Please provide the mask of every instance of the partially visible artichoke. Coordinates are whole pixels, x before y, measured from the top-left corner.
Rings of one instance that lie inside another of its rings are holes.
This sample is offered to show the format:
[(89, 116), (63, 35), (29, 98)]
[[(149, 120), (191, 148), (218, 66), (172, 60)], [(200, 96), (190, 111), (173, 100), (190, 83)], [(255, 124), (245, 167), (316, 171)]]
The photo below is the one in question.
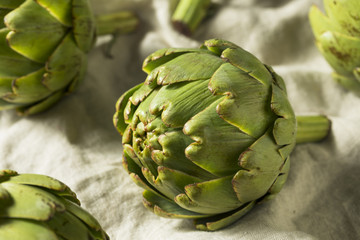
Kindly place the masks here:
[(211, 0), (180, 0), (172, 16), (171, 20), (173, 25), (176, 30), (185, 35), (188, 36), (192, 35), (195, 31), (203, 19), (207, 16), (208, 10), (211, 4)]
[[(59, 1), (47, 0), (0, 0), (0, 110), (15, 108), (22, 115), (34, 114), (45, 110), (55, 103), (65, 94), (73, 91), (83, 78), (87, 68), (87, 54), (93, 45), (97, 28), (97, 25), (87, 0), (63, 0)], [(130, 14), (120, 15), (120, 20), (125, 22), (124, 32), (130, 32), (137, 24), (137, 18)], [(105, 31), (114, 30), (113, 28), (108, 29), (106, 23), (109, 19), (99, 18), (100, 25)], [(102, 28), (97, 31), (103, 33)]]
[(66, 185), (59, 181), (48, 176), (33, 174), (20, 174), (11, 170), (0, 170), (0, 239), (49, 240), (58, 240), (62, 239), (73, 240), (104, 240), (109, 238), (95, 218), (78, 205), (81, 205), (75, 194)]
[(316, 43), (318, 48), (328, 62), (335, 71), (333, 74), (334, 79), (346, 88), (354, 92), (360, 96), (360, 0), (323, 0), (326, 13), (325, 16), (316, 6), (312, 6), (309, 15), (311, 26), (316, 39)]
[(263, 64), (255, 57), (241, 48), (228, 41), (213, 39), (205, 42), (201, 49), (162, 49), (150, 55), (144, 62), (143, 69), (148, 75), (145, 82), (131, 89), (119, 98), (114, 117), (114, 125), (123, 136), (123, 165), (135, 182), (144, 189), (144, 205), (160, 216), (167, 217), (196, 219), (195, 223), (197, 228), (205, 230), (215, 230), (225, 227), (238, 219), (260, 201), (270, 198), (280, 191), (287, 177), (290, 164), (289, 156), (296, 142), (315, 141), (325, 137), (329, 129), (329, 120), (325, 117), (303, 117), (298, 119), (298, 131), (296, 118), (287, 98), (285, 85), (281, 77), (274, 72), (271, 67)]

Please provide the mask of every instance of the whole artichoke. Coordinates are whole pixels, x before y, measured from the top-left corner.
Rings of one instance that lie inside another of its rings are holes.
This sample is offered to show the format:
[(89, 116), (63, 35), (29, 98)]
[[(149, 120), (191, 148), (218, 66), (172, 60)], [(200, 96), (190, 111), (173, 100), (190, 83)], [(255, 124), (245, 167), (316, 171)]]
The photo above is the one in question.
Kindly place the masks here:
[(309, 15), (311, 25), (316, 41), (317, 47), (334, 70), (333, 76), (334, 80), (338, 82), (346, 88), (354, 92), (360, 96), (360, 2), (357, 0), (323, 0), (326, 13), (325, 16), (316, 6), (312, 6)]
[[(114, 119), (114, 125), (123, 136), (123, 164), (136, 184), (146, 189), (143, 194), (144, 205), (162, 217), (187, 218), (195, 219), (196, 228), (206, 230), (215, 230), (229, 225), (247, 212), (259, 201), (269, 198), (278, 193), (286, 180), (290, 164), (289, 155), (295, 146), (296, 128), (296, 118), (287, 98), (284, 82), (270, 67), (263, 64), (254, 56), (232, 43), (224, 40), (211, 39), (198, 49), (162, 49), (150, 55), (144, 62), (143, 69), (148, 75), (145, 82), (131, 89), (120, 97), (117, 103)], [(321, 139), (326, 136), (329, 128), (329, 120), (325, 117), (304, 117), (299, 120), (299, 142)]]
[(46, 0), (0, 0), (0, 110), (16, 108), (21, 115), (34, 114), (45, 110), (55, 103), (65, 94), (73, 91), (83, 78), (87, 68), (87, 54), (93, 45), (95, 38), (95, 33), (106, 34), (119, 31), (125, 33), (132, 31), (137, 25), (138, 21), (134, 14), (127, 12), (116, 13), (105, 16), (95, 19), (91, 11), (88, 0), (64, 0), (60, 1)]
[(109, 239), (96, 219), (82, 208), (75, 194), (66, 185), (59, 181), (48, 176), (33, 174), (20, 174), (11, 170), (0, 170), (0, 239), (49, 240), (61, 239), (76, 240), (102, 240)]

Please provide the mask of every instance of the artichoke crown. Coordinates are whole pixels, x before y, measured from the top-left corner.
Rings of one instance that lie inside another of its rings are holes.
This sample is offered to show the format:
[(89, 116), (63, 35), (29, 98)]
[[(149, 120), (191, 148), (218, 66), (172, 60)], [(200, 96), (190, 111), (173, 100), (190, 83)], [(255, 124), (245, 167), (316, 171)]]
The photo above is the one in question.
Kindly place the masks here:
[(83, 77), (87, 66), (86, 53), (90, 50), (95, 38), (95, 24), (88, 0), (64, 0), (60, 1), (44, 0), (0, 0), (0, 109), (17, 108), (19, 112), (26, 115), (39, 112), (45, 109), (61, 98), (64, 93), (72, 91)]
[(357, 0), (323, 0), (326, 14), (323, 14), (317, 6), (312, 6), (309, 15), (311, 25), (316, 41), (317, 47), (331, 66), (335, 71), (333, 74), (334, 79), (348, 89), (360, 94), (360, 2)]
[(270, 67), (263, 64), (254, 56), (232, 43), (224, 40), (214, 39), (206, 41), (199, 49), (162, 49), (150, 55), (144, 62), (143, 69), (148, 75), (145, 81), (122, 95), (117, 103), (117, 110), (114, 116), (114, 124), (123, 137), (123, 164), (135, 182), (144, 188), (144, 205), (163, 217), (192, 218), (197, 219), (196, 226), (201, 229), (215, 230), (225, 226), (234, 221), (250, 209), (257, 202), (279, 192), (286, 179), (290, 163), (289, 155), (295, 144), (296, 120), (292, 109), (287, 99), (286, 90), (283, 80)]
[(0, 239), (16, 239), (39, 240), (56, 240), (60, 239), (79, 240), (102, 240), (109, 239), (96, 219), (82, 208), (80, 207), (80, 203), (75, 194), (66, 185), (59, 181), (48, 176), (33, 174), (20, 174), (11, 170), (0, 170)]

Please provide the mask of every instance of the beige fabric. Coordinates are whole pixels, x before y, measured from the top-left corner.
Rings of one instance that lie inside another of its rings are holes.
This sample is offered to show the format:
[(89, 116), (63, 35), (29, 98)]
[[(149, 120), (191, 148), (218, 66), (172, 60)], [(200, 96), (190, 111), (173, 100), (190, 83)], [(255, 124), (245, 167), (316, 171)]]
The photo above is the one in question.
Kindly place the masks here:
[[(321, 5), (321, 0), (232, 0), (217, 1), (222, 5), (212, 18), (204, 22), (192, 38), (184, 37), (173, 31), (169, 23), (169, 0), (106, 1), (91, 0), (96, 13), (108, 12), (126, 8), (135, 10), (143, 22), (137, 33), (117, 38), (111, 52), (113, 58), (105, 57), (104, 37), (90, 54), (88, 74), (77, 92), (67, 97), (49, 111), (33, 117), (21, 118), (11, 111), (0, 112), (0, 169), (10, 168), (22, 173), (41, 173), (60, 179), (76, 191), (84, 207), (99, 220), (112, 239), (196, 239), (203, 240), (266, 239), (270, 240), (289, 239), (360, 239), (360, 233), (360, 176), (360, 98), (346, 91), (332, 81), (330, 68), (316, 49), (307, 16), (308, 9), (313, 3)], [(290, 100), (297, 114), (321, 113), (329, 116), (332, 121), (332, 133), (328, 139), (320, 143), (298, 145), (293, 152), (290, 175), (285, 187), (275, 199), (260, 205), (239, 221), (224, 230), (212, 233), (194, 230), (191, 220), (176, 220), (160, 218), (143, 207), (141, 194), (142, 190), (133, 183), (121, 166), (122, 145), (121, 138), (112, 125), (112, 117), (116, 100), (127, 89), (144, 80), (146, 76), (141, 70), (142, 61), (150, 53), (162, 47), (197, 47), (206, 39), (217, 37), (230, 40), (254, 54), (265, 63), (271, 65), (285, 79)]]

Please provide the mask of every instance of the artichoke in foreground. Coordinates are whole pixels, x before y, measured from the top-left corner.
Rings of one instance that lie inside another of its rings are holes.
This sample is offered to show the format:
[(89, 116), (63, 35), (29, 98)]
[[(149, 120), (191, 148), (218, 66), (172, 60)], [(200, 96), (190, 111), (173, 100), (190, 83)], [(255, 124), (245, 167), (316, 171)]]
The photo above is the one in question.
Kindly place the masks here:
[(58, 240), (62, 239), (71, 240), (105, 240), (109, 238), (96, 219), (82, 208), (80, 207), (80, 203), (75, 194), (63, 183), (57, 180), (47, 176), (34, 174), (20, 174), (11, 170), (0, 170), (0, 239), (33, 240)]
[(360, 2), (357, 0), (323, 0), (326, 16), (321, 12), (318, 7), (312, 6), (309, 15), (311, 25), (316, 41), (316, 45), (324, 57), (334, 70), (333, 77), (335, 81), (339, 83), (344, 87), (360, 96)]
[(160, 216), (174, 218), (186, 218), (195, 219), (196, 228), (204, 230), (216, 230), (231, 224), (253, 208), (256, 203), (272, 197), (279, 192), (286, 180), (290, 164), (289, 156), (296, 143), (321, 140), (327, 135), (330, 127), (330, 122), (325, 116), (303, 117), (296, 118), (287, 98), (286, 87), (281, 77), (275, 73), (271, 67), (263, 64), (253, 55), (232, 43), (224, 40), (213, 39), (207, 41), (198, 49), (176, 49), (172, 48), (159, 50), (145, 59), (143, 69), (148, 75), (145, 81), (126, 92), (118, 100), (114, 117), (114, 125), (122, 135), (123, 153), (123, 165), (137, 185), (143, 187), (144, 205)]
[[(134, 15), (127, 12), (116, 14), (111, 14), (111, 19), (102, 17), (95, 20), (87, 0), (65, 0), (61, 1), (45, 0), (0, 0), (0, 110), (16, 108), (20, 115), (28, 115), (44, 111), (55, 103), (65, 94), (74, 90), (83, 78), (87, 68), (87, 54), (93, 46), (97, 32), (104, 34), (114, 31), (130, 32), (137, 26), (137, 19)], [(113, 28), (115, 24), (117, 28)]]

